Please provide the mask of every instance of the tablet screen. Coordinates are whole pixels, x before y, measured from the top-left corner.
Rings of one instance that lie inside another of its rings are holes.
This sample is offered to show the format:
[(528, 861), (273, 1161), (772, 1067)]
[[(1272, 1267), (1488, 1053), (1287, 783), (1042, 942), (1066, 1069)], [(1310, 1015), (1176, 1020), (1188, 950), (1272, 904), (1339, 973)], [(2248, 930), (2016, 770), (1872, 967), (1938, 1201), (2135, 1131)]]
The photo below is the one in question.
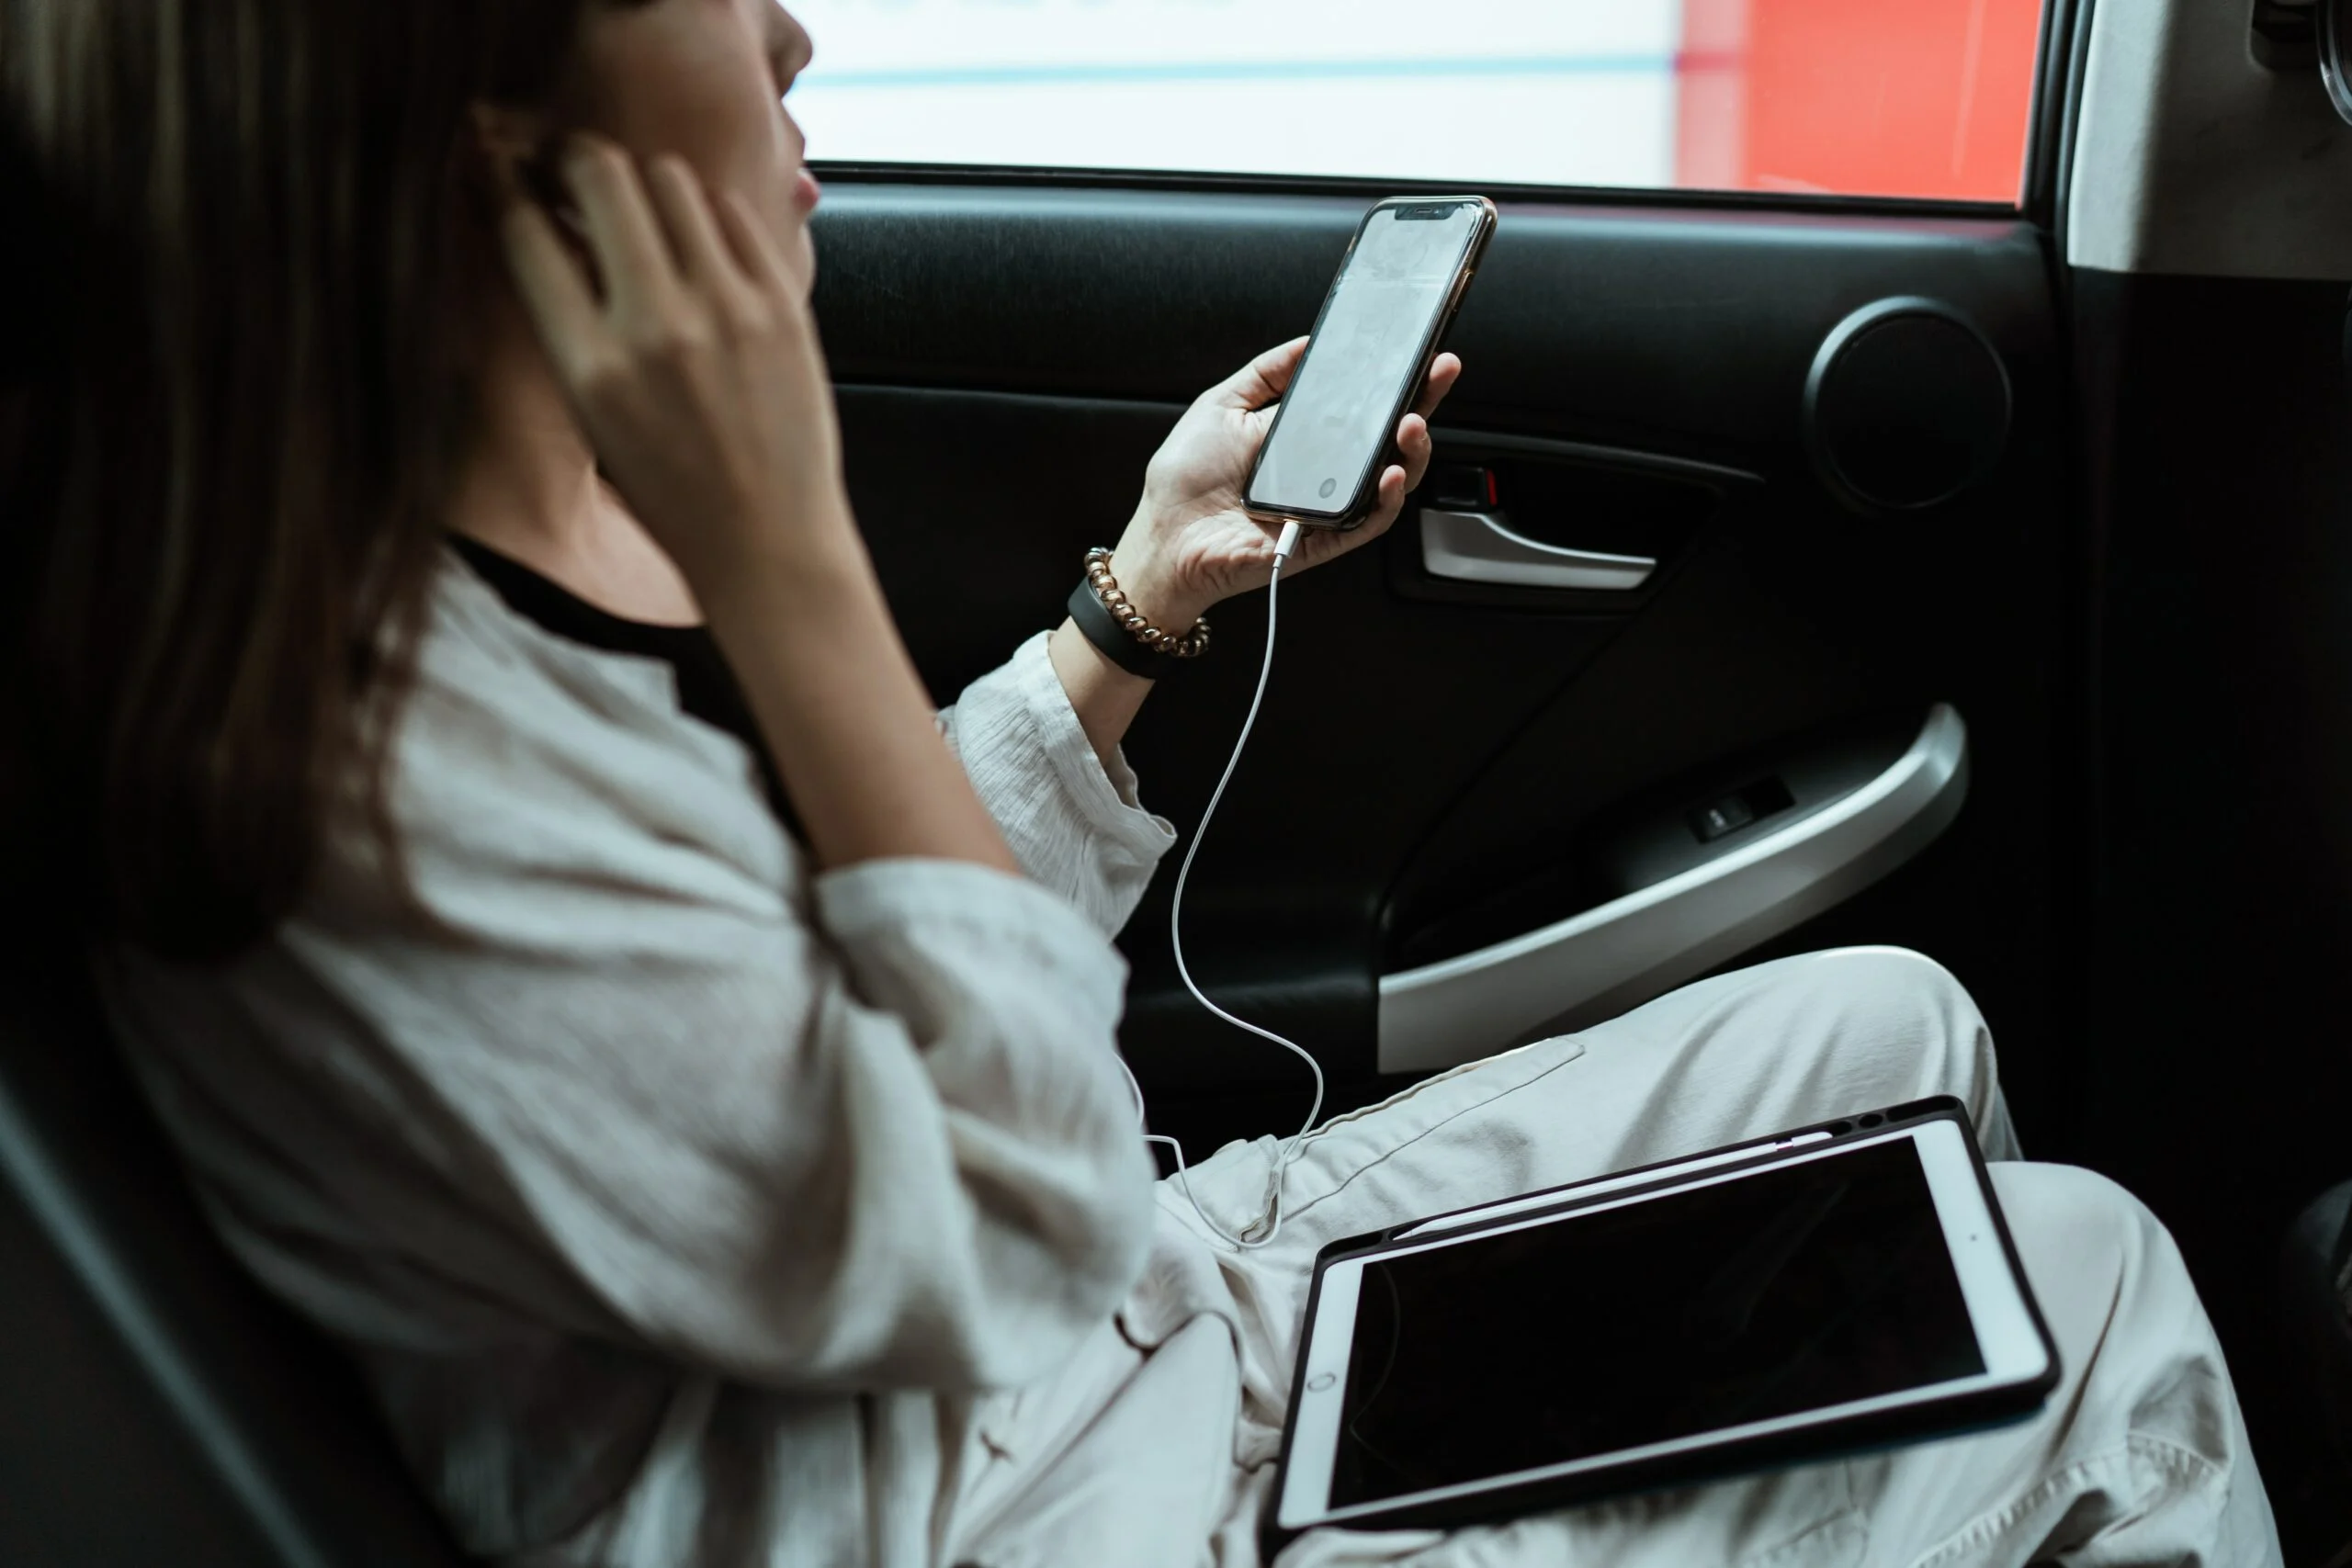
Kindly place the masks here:
[(1329, 1504), (1340, 1507), (1532, 1469), (1981, 1373), (1985, 1369), (1914, 1141), (1905, 1137), (1644, 1201), (1366, 1263), (1361, 1285)]

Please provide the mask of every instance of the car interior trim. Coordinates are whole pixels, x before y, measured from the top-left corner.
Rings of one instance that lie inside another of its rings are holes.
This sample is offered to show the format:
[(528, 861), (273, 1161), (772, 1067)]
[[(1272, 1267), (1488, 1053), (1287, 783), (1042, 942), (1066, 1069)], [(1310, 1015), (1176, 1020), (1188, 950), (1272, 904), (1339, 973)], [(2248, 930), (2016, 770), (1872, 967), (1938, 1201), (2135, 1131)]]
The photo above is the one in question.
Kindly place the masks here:
[(0, 1080), (0, 1176), (42, 1233), (192, 1439), (191, 1447), (214, 1472), (222, 1486), (242, 1506), (248, 1523), (265, 1538), (285, 1568), (327, 1568), (334, 1559), (280, 1502), (267, 1467), (230, 1424), (217, 1418), (214, 1396), (198, 1384), (197, 1363), (172, 1345), (173, 1332), (151, 1309), (144, 1292), (126, 1275), (120, 1261), (101, 1236), (101, 1227), (85, 1213), (71, 1179), (54, 1168), (32, 1119), (17, 1105), (9, 1086)]
[(1377, 1055), (1383, 1073), (1438, 1070), (1636, 1005), (1828, 908), (1894, 870), (1935, 839), (1957, 817), (1967, 788), (1967, 728), (1957, 709), (1939, 702), (1929, 710), (1912, 746), (1883, 773), (1823, 809), (1667, 879), (1514, 939), (1379, 979)]
[(1508, 527), (1500, 516), (1490, 513), (1423, 507), (1420, 536), (1424, 568), (1433, 576), (1459, 581), (1566, 589), (1628, 591), (1641, 587), (1657, 569), (1656, 558), (1611, 554), (1549, 545), (1523, 537)]
[(2342, 198), (2352, 184), (2352, 129), (2338, 119), (2316, 70), (2278, 71), (2262, 64), (2249, 48), (2249, 6), (2211, 5), (2204, 0), (2101, 0), (2093, 12), (2069, 181), (2065, 257), (2075, 267), (2122, 272), (2290, 279), (2352, 279), (2352, 206)]
[(2042, 11), (2030, 130), (2020, 188), (2021, 208), (2034, 221), (2048, 224), (2061, 213), (2071, 157), (2083, 52), (2087, 45), (2092, 0), (2045, 0)]
[[(807, 166), (830, 188), (833, 184), (950, 186), (1098, 190), (1156, 191), (1255, 196), (1335, 197), (1373, 200), (1393, 196), (1442, 196), (1460, 193), (1464, 180), (1283, 174), (811, 159)], [(1572, 203), (1580, 207), (1617, 207), (1923, 219), (2014, 219), (2020, 209), (2015, 202), (1804, 191), (1755, 191), (1652, 186), (1574, 186), (1471, 180), (1479, 192), (1499, 202)]]
[(1718, 486), (1761, 487), (1766, 482), (1761, 475), (1745, 468), (1658, 452), (1548, 437), (1440, 426), (1433, 433), (1437, 444), (1445, 450), (1497, 455), (1519, 455), (1683, 479)]

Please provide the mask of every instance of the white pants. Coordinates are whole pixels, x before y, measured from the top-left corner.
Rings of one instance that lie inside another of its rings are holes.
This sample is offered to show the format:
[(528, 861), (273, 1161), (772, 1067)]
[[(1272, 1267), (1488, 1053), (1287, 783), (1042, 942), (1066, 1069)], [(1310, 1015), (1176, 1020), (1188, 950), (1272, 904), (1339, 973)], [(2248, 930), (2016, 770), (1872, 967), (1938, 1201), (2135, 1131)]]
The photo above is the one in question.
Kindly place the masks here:
[[(1989, 1159), (2013, 1163), (2018, 1153), (1982, 1016), (1949, 972), (1908, 952), (1858, 948), (1785, 960), (1699, 983), (1606, 1024), (1454, 1070), (1317, 1130), (1287, 1177), (1284, 1224), (1273, 1246), (1240, 1255), (1214, 1242), (1182, 1194), (1163, 1183), (1163, 1242), (1131, 1308), (1046, 1383), (982, 1403), (943, 1529), (947, 1561), (992, 1568), (1247, 1568), (1259, 1562), (1255, 1524), (1270, 1486), (1312, 1259), (1323, 1244), (1404, 1220), (1854, 1112), (1948, 1092), (1969, 1105)], [(2271, 1564), (2280, 1561), (2275, 1529), (2219, 1346), (2169, 1235), (2134, 1198), (2099, 1176), (2065, 1167), (2001, 1163), (1994, 1182), (2063, 1359), (2064, 1382), (2029, 1425), (1455, 1532), (1311, 1533), (1282, 1552), (1280, 1568), (1408, 1562), (1430, 1568), (1548, 1564), (1700, 1568), (1742, 1564)], [(1255, 1216), (1277, 1140), (1231, 1145), (1193, 1172), (1193, 1190), (1229, 1231)]]

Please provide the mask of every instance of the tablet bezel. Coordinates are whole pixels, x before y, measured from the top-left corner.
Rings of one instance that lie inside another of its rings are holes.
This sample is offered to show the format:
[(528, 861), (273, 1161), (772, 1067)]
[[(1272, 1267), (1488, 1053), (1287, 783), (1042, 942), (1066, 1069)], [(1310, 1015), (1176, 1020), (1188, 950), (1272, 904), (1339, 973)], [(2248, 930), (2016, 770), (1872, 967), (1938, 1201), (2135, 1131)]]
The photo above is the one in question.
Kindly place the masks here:
[[(2013, 1261), (1963, 1125), (1941, 1116), (1724, 1171), (1710, 1171), (1618, 1196), (1605, 1196), (1516, 1221), (1457, 1228), (1332, 1259), (1322, 1269), (1302, 1346), (1302, 1361), (1274, 1522), (1285, 1533), (1437, 1505), (1636, 1465), (1651, 1465), (1722, 1448), (2044, 1382), (2053, 1371), (2049, 1347)], [(1985, 1369), (1968, 1377), (1470, 1482), (1331, 1508), (1329, 1500), (1363, 1271), (1369, 1263), (1569, 1220), (1906, 1139), (1914, 1142)]]

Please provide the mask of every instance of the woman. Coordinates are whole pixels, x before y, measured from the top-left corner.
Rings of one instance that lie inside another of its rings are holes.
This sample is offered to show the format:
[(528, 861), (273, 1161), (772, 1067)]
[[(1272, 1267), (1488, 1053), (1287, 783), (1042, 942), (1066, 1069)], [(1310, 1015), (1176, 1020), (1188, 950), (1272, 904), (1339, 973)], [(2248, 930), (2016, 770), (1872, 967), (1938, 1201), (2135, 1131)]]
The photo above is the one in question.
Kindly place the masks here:
[[(20, 449), (11, 503), (39, 524), (13, 709), (49, 874), (78, 893), (116, 1021), (222, 1230), (251, 1267), (360, 1359), (413, 1466), (470, 1551), (528, 1563), (1249, 1563), (1310, 1258), (1331, 1236), (1875, 1103), (1961, 1094), (1996, 1157), (2016, 1154), (1982, 1021), (1951, 978), (1920, 958), (1881, 951), (1817, 955), (1707, 981), (1603, 1027), (1458, 1070), (1319, 1131), (1287, 1173), (1280, 1236), (1243, 1252), (1152, 1180), (1114, 1048), (1123, 970), (1109, 942), (1169, 842), (1117, 750), (1150, 688), (1067, 623), (933, 716), (885, 609), (844, 498), (830, 391), (807, 307), (814, 186), (780, 104), (810, 46), (768, 0), (217, 0), (209, 6), (5, 0), (7, 101), (92, 278)], [(2218, 1346), (2163, 1230), (2124, 1194), (2087, 1173), (2008, 1164), (1996, 1179), (2063, 1351), (2067, 1384), (2030, 1427), (1450, 1536), (1307, 1537), (1287, 1562), (2273, 1562), (2277, 1544)], [(1156, 458), (1111, 567), (1136, 606), (1166, 630), (1267, 578), (1272, 540), (1237, 511), (1237, 487), (1300, 349), (1290, 344), (1201, 398)], [(1426, 417), (1460, 372), (1446, 357), (1398, 436), (1370, 527), (1303, 547), (1294, 570), (1378, 536), (1429, 459)], [(1274, 1145), (1261, 1140), (1207, 1161), (1192, 1187), (1225, 1228), (1256, 1217)]]

